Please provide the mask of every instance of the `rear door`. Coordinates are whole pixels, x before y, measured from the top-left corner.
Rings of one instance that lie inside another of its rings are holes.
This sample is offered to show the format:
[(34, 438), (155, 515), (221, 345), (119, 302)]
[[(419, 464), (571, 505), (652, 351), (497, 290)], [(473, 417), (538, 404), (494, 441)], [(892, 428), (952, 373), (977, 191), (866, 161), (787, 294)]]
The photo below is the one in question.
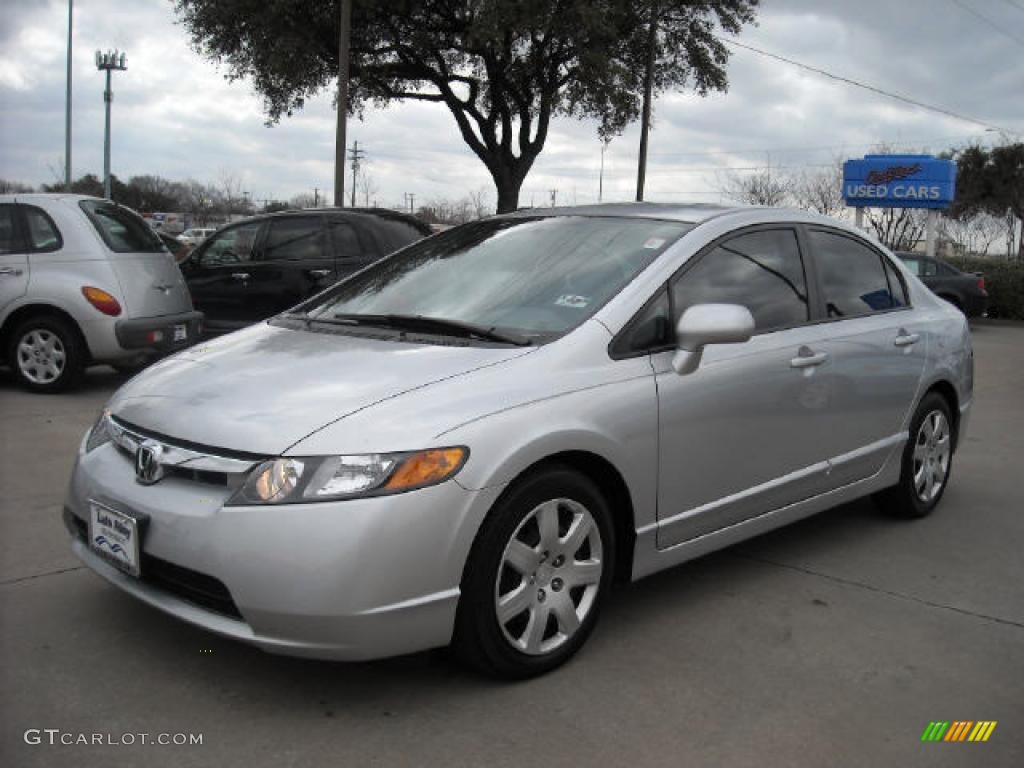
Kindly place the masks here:
[(366, 221), (354, 222), (346, 217), (333, 216), (326, 218), (326, 224), (337, 271), (337, 279), (341, 279), (358, 271), (382, 257), (385, 252), (375, 240), (372, 233), (372, 224)]
[(124, 300), (126, 315), (133, 318), (162, 316), (187, 312), (193, 309), (188, 289), (175, 260), (154, 231), (142, 218), (132, 211), (109, 201), (95, 200), (83, 200), (78, 204), (110, 251), (110, 261), (121, 288)]
[(252, 278), (249, 295), (251, 313), (261, 320), (287, 310), (317, 292), (333, 284), (337, 280), (336, 261), (328, 244), (328, 235), (323, 224), (324, 217), (319, 215), (285, 215), (268, 219), (266, 231), (251, 270)]
[(5, 307), (26, 293), (29, 277), (29, 267), (26, 249), (18, 220), (16, 204), (3, 202), (0, 206), (0, 315)]
[(254, 258), (263, 221), (255, 220), (229, 226), (202, 243), (182, 266), (195, 307), (205, 313), (204, 325), (208, 332), (221, 333), (238, 329), (259, 320), (251, 305), (250, 291), (253, 280)]
[(834, 382), (828, 429), (821, 435), (821, 444), (832, 464), (830, 483), (838, 487), (870, 476), (880, 469), (886, 458), (902, 445), (904, 422), (914, 405), (925, 362), (928, 329), (909, 305), (905, 284), (888, 257), (867, 242), (847, 232), (811, 227), (807, 234), (820, 282), (822, 307), (824, 347), (831, 360)]

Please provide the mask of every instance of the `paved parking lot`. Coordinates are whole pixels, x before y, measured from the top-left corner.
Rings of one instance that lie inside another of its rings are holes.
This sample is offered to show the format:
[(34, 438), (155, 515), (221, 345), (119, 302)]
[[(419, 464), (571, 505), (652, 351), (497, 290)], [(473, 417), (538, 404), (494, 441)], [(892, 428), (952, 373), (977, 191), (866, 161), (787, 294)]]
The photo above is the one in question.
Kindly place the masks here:
[[(80, 392), (51, 398), (25, 394), (0, 370), (0, 643), (0, 765), (59, 765), (329, 765), (904, 766), (1024, 766), (1024, 331), (1024, 327), (986, 324), (976, 327), (977, 397), (970, 433), (956, 457), (953, 482), (936, 514), (924, 521), (898, 522), (883, 518), (868, 501), (850, 504), (759, 539), (617, 590), (587, 648), (572, 664), (543, 679), (508, 686), (476, 677), (435, 653), (354, 666), (279, 658), (199, 631), (135, 602), (81, 567), (70, 553), (59, 511), (77, 441), (122, 377), (96, 368)], [(25, 744), (25, 730), (49, 728), (72, 734), (202, 733), (202, 746), (54, 746)], [(998, 720), (989, 743), (920, 743), (921, 734), (931, 720)]]

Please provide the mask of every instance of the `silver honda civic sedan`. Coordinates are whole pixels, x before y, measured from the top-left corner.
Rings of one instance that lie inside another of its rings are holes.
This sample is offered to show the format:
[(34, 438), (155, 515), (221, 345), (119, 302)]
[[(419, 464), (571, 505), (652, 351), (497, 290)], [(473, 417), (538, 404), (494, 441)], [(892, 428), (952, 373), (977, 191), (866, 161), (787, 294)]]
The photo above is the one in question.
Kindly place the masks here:
[(917, 518), (933, 511), (948, 485), (954, 451), (966, 428), (973, 391), (973, 354), (965, 316), (923, 286), (889, 251), (840, 221), (791, 210), (638, 204), (524, 211), (474, 222), (411, 245), (276, 318), (161, 361), (121, 387), (81, 443), (64, 514), (75, 553), (100, 576), (151, 605), (211, 631), (278, 653), (353, 661), (452, 645), (466, 661), (494, 675), (521, 678), (551, 670), (578, 651), (592, 630), (613, 579), (633, 580), (867, 494), (893, 514)]

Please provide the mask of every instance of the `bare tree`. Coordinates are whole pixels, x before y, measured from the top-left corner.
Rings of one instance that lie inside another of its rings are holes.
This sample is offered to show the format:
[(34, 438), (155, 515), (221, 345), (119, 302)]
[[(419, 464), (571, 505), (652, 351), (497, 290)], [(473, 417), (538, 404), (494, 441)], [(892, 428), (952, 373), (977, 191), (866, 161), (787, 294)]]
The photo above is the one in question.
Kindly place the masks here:
[(370, 202), (371, 198), (375, 198), (379, 191), (379, 186), (372, 175), (364, 169), (357, 180), (357, 194), (363, 198), (364, 207), (370, 207)]
[(477, 190), (469, 192), (467, 196), (472, 212), (473, 219), (479, 219), (491, 214), (494, 209), (490, 202), (490, 195), (487, 187), (481, 186)]
[(1003, 218), (979, 211), (971, 215), (964, 215), (959, 217), (943, 216), (940, 222), (939, 235), (951, 243), (955, 252), (960, 255), (975, 254), (986, 255), (993, 244), (998, 238), (1005, 236), (1008, 221)]
[(795, 178), (792, 189), (792, 200), (798, 207), (828, 216), (840, 215), (846, 207), (842, 191), (843, 175), (842, 160), (838, 158), (829, 167), (805, 170)]
[(7, 194), (28, 193), (35, 192), (34, 187), (23, 183), (6, 179), (0, 178), (0, 194)]
[(763, 170), (745, 174), (735, 171), (727, 171), (718, 178), (717, 189), (725, 197), (739, 203), (751, 205), (778, 206), (786, 204), (792, 196), (794, 185), (792, 177), (782, 174), (777, 170), (773, 172), (769, 167)]
[(313, 194), (305, 193), (301, 193), (292, 197), (289, 201), (289, 205), (293, 208), (303, 209), (316, 207), (316, 198)]
[(927, 212), (923, 209), (899, 208), (864, 208), (866, 219), (880, 241), (890, 249), (896, 251), (910, 251), (921, 240), (925, 230)]

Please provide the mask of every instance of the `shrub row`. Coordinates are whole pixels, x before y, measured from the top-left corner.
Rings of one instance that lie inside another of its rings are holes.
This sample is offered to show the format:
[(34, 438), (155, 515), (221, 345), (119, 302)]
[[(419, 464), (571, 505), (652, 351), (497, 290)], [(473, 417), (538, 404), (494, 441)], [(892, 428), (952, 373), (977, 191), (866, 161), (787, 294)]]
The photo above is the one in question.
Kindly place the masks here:
[(962, 257), (952, 257), (944, 260), (966, 272), (979, 272), (983, 274), (989, 296), (988, 313), (990, 317), (1019, 320), (1024, 320), (1024, 262), (997, 260), (990, 258)]

